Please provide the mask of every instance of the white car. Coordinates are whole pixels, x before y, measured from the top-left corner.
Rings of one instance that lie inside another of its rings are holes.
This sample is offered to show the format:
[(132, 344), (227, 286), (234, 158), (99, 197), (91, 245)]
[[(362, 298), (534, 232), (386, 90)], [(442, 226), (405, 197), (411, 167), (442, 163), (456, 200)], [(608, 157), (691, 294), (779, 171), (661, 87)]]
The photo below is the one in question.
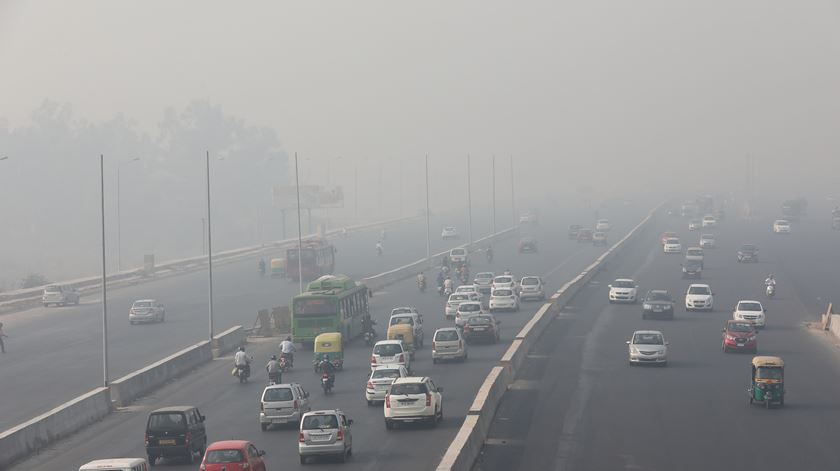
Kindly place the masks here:
[(383, 365), (375, 368), (371, 373), (366, 385), (365, 396), (368, 405), (370, 406), (379, 401), (383, 401), (391, 385), (395, 379), (400, 378), (408, 377), (409, 373), (404, 366), (396, 365)]
[(702, 226), (702, 221), (698, 219), (694, 219), (689, 222), (689, 226), (688, 227), (690, 231), (694, 231), (699, 230)]
[(500, 275), (502, 276), (497, 276), (493, 279), (492, 288), (494, 290), (502, 288), (506, 288), (516, 290), (516, 285), (515, 278), (510, 275)]
[(611, 230), (611, 225), (608, 219), (600, 219), (596, 222), (595, 229), (597, 231), (605, 232)]
[(478, 287), (474, 285), (461, 285), (456, 288), (454, 293), (461, 294), (468, 294), (473, 293), (477, 295), (479, 301), (483, 301), (483, 295), (478, 291)]
[(51, 304), (58, 306), (64, 306), (70, 304), (78, 305), (80, 300), (80, 295), (77, 289), (69, 286), (57, 285), (50, 285), (45, 287), (42, 296), (42, 302), (44, 307), (48, 307)]
[(789, 221), (780, 219), (775, 221), (773, 225), (773, 232), (776, 234), (787, 234), (791, 233), (791, 227)]
[(165, 308), (162, 304), (153, 299), (142, 299), (134, 302), (129, 311), (129, 321), (131, 325), (143, 322), (165, 322)]
[(464, 302), (470, 302), (472, 301), (479, 302), (478, 293), (452, 293), (449, 297), (445, 306), (445, 316), (447, 319), (454, 318), (456, 314), (459, 305)]
[(266, 431), (273, 424), (280, 424), (299, 423), (303, 415), (311, 410), (309, 399), (309, 393), (298, 383), (271, 384), (264, 389), (260, 401), (260, 409), (259, 420), (262, 430)]
[(717, 221), (715, 217), (711, 215), (705, 215), (702, 221), (702, 226), (703, 228), (710, 227), (715, 227), (717, 223)]
[(451, 226), (448, 226), (443, 228), (441, 235), (443, 240), (457, 239), (460, 237), (458, 232), (456, 228)]
[(676, 253), (678, 254), (682, 252), (682, 246), (679, 238), (668, 238), (663, 245), (663, 253)]
[(402, 340), (383, 340), (377, 342), (374, 346), (372, 352), (370, 362), (372, 370), (381, 365), (397, 365), (404, 366), (409, 371), (411, 370), (410, 361), (411, 363), (410, 353), (405, 347)]
[(461, 264), (467, 262), (467, 250), (464, 248), (452, 248), (449, 253), (449, 259), (451, 263), (456, 264)]
[(454, 319), (456, 326), (463, 327), (469, 317), (481, 314), (484, 312), (483, 306), (481, 302), (476, 302), (470, 301), (461, 303), (456, 310)]
[(443, 388), (436, 386), (429, 377), (407, 377), (397, 379), (393, 382), (389, 391), (385, 398), (384, 411), (385, 427), (389, 430), (393, 428), (396, 422), (409, 423), (419, 421), (427, 421), (432, 428), (443, 419)]
[(742, 300), (737, 303), (733, 316), (733, 320), (749, 321), (754, 323), (757, 327), (761, 328), (766, 326), (766, 310), (759, 301), (749, 300)]
[(667, 345), (669, 345), (661, 331), (647, 330), (634, 331), (630, 340), (626, 342), (628, 346), (629, 360), (630, 365), (634, 365), (644, 363), (650, 363), (659, 364), (663, 366), (667, 365)]
[(686, 292), (685, 299), (685, 307), (687, 311), (702, 310), (712, 311), (714, 301), (713, 294), (709, 285), (705, 284), (690, 284)]
[(492, 291), (490, 300), (489, 301), (489, 309), (491, 313), (502, 310), (515, 311), (519, 311), (519, 298), (513, 289), (509, 288), (497, 288)]
[(538, 276), (524, 276), (519, 283), (520, 288), (519, 297), (522, 300), (532, 299), (545, 300), (545, 290), (543, 280)]
[(495, 276), (493, 272), (481, 272), (477, 273), (473, 281), (475, 285), (480, 287), (483, 286), (491, 286), (493, 282)]
[(702, 234), (699, 242), (700, 248), (706, 249), (707, 248), (714, 248), (716, 244), (716, 240), (714, 234)]
[(637, 301), (638, 289), (638, 285), (636, 285), (635, 281), (631, 279), (616, 279), (612, 284), (608, 285), (609, 289), (609, 303), (624, 302), (634, 303)]
[(435, 330), (432, 342), (433, 347), (432, 351), (433, 361), (435, 364), (442, 360), (453, 359), (464, 362), (468, 357), (468, 349), (467, 344), (463, 337), (460, 329), (453, 327), (446, 327)]

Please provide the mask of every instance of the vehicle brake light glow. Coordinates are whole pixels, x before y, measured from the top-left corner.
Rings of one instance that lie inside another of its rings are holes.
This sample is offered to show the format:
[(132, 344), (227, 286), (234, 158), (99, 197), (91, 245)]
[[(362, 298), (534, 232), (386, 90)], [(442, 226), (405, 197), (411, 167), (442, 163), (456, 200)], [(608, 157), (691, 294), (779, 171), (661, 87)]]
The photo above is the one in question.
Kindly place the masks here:
[(376, 356), (374, 355), (372, 355), (370, 360), (371, 364), (375, 364), (377, 363)]
[(390, 396), (388, 393), (385, 397), (385, 408), (389, 408), (391, 407), (390, 400)]
[(191, 443), (190, 442), (191, 437), (190, 432), (186, 432), (185, 435), (185, 443), (187, 444)]
[(371, 390), (374, 389), (374, 385), (373, 385), (372, 381), (369, 381), (368, 380), (366, 388)]
[(298, 400), (294, 400), (293, 404), (293, 408), (296, 410), (299, 409), (299, 402)]
[(342, 441), (344, 437), (343, 430), (339, 429), (336, 435), (336, 441)]
[(426, 405), (427, 407), (431, 406), (431, 395), (430, 393), (426, 393)]
[(304, 444), (305, 440), (304, 432), (299, 432), (299, 442)]

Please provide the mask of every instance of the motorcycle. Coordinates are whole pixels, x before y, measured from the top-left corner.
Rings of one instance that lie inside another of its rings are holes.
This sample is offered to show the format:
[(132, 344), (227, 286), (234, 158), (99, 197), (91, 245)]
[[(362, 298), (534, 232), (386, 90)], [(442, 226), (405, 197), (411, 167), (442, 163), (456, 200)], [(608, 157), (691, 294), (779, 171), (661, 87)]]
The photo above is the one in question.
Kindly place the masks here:
[(291, 369), (293, 366), (293, 362), (291, 358), (289, 358), (289, 355), (285, 354), (281, 354), (281, 355), (279, 359), (279, 366), (281, 370), (281, 372), (286, 372), (286, 370)]
[(460, 278), (461, 284), (467, 284), (468, 282), (469, 277), (469, 273), (466, 271), (462, 271), (460, 274)]
[(273, 373), (268, 373), (269, 385), (273, 385), (282, 383), (281, 382), (281, 377), (282, 377), (280, 372), (277, 372)]
[(236, 366), (235, 369), (234, 376), (238, 376), (240, 384), (246, 383), (250, 374), (250, 368), (249, 364), (244, 366)]
[(332, 389), (334, 380), (332, 376), (326, 372), (322, 374), (321, 380), (321, 384), (325, 394), (329, 394)]
[(441, 297), (444, 296), (444, 289), (443, 285), (438, 285), (437, 289), (438, 293)]
[(450, 287), (444, 287), (443, 290), (443, 295), (446, 297), (450, 296), (452, 293), (452, 288)]
[(266, 269), (264, 265), (260, 265), (258, 268), (258, 270), (260, 277), (264, 277), (266, 272)]
[(364, 339), (366, 346), (372, 346), (375, 344), (377, 336), (376, 331), (372, 329), (364, 333)]
[(487, 263), (488, 263), (492, 264), (493, 258), (493, 252), (491, 251), (487, 251), (486, 254)]
[(378, 257), (383, 255), (383, 250), (381, 246), (377, 246), (376, 249)]
[(425, 292), (426, 286), (426, 282), (425, 278), (421, 278), (417, 280), (418, 287), (421, 293), (424, 292)]
[(775, 285), (773, 284), (767, 284), (766, 287), (766, 296), (769, 298), (773, 298), (775, 294)]

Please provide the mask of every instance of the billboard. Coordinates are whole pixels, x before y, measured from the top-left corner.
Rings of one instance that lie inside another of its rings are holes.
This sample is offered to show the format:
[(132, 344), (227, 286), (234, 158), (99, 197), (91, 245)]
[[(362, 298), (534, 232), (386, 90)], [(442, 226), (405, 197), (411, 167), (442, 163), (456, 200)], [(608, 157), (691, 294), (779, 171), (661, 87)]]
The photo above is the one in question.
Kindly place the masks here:
[[(340, 208), (344, 207), (344, 196), (342, 186), (336, 186), (302, 185), (300, 188), (300, 205), (302, 209)], [(282, 210), (293, 209), (297, 209), (297, 195), (295, 186), (276, 186), (272, 188), (272, 199), (274, 207)]]

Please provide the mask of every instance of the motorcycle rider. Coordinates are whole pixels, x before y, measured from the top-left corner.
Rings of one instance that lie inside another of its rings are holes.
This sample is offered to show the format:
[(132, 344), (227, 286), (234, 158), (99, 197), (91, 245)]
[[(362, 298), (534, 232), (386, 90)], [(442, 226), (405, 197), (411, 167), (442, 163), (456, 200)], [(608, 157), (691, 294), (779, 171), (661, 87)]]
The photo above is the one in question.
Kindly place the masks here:
[(772, 285), (775, 289), (776, 281), (773, 274), (770, 274), (766, 280), (765, 281), (765, 286), (767, 287)]
[(282, 372), (280, 368), (280, 364), (277, 359), (276, 355), (272, 355), (269, 361), (266, 366), (266, 370), (268, 373), (269, 382), (275, 384), (281, 384)]
[(330, 385), (334, 385), (335, 375), (335, 367), (331, 361), (328, 354), (325, 354), (321, 361), (318, 365), (321, 372), (327, 374), (329, 379)]
[(375, 331), (373, 327), (377, 323), (370, 317), (369, 313), (363, 316), (362, 323), (363, 329), (363, 333), (373, 333), (375, 336)]
[(262, 276), (265, 274), (266, 270), (266, 264), (264, 260), (262, 259), (260, 259), (258, 263), (258, 269), (261, 276)]
[(451, 294), (452, 293), (452, 289), (453, 283), (451, 278), (447, 276), (444, 281), (444, 292), (447, 293)]
[(234, 357), (234, 366), (239, 370), (240, 376), (243, 372), (246, 376), (250, 376), (250, 366), (251, 358), (246, 354), (244, 346), (239, 348)]
[(378, 255), (382, 255), (383, 253), (382, 241), (377, 241), (376, 246), (376, 250)]
[(505, 276), (512, 276), (512, 272), (510, 270), (506, 269), (503, 274)]
[(493, 251), (491, 246), (488, 246), (486, 250), (486, 256), (488, 263), (492, 263), (493, 257)]
[(425, 273), (421, 272), (417, 275), (417, 283), (421, 290), (425, 290), (426, 283), (426, 279), (424, 274)]
[(279, 348), (281, 352), (281, 356), (285, 356), (287, 360), (290, 367), (293, 367), (294, 361), (294, 354), (296, 350), (295, 346), (290, 336), (289, 335), (286, 339), (279, 344)]

